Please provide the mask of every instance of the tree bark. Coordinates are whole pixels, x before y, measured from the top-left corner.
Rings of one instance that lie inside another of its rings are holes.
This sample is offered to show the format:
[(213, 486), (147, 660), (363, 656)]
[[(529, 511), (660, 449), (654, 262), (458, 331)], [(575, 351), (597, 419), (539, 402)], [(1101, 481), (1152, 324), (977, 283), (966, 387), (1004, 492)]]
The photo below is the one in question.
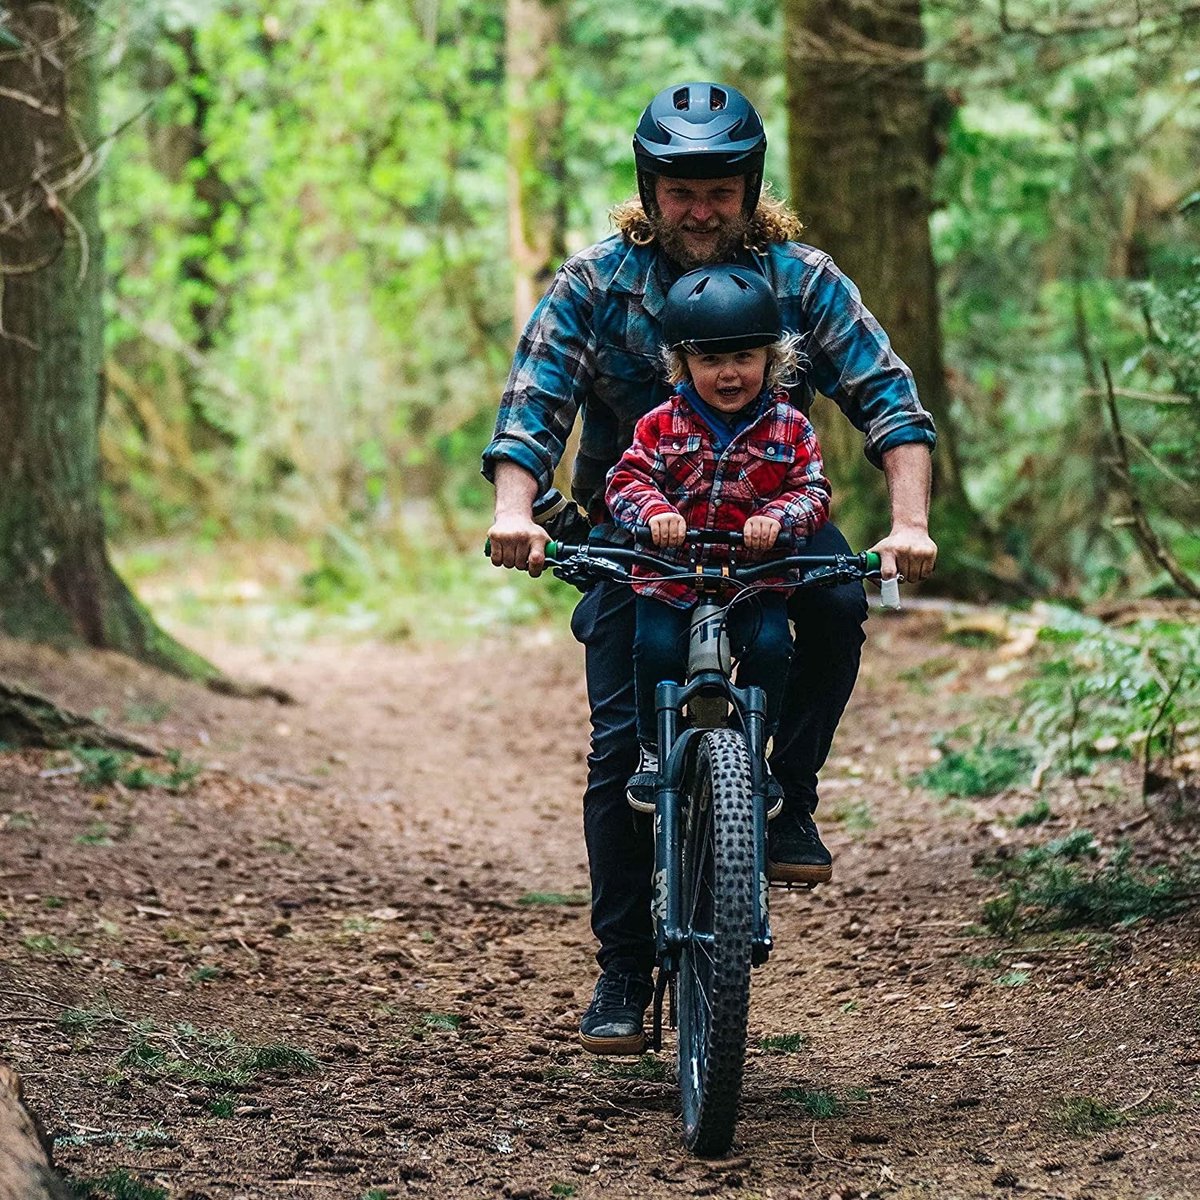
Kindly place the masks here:
[(0, 1061), (0, 1200), (69, 1200), (71, 1193), (54, 1172), (41, 1129), (24, 1105), (19, 1075)]
[(9, 0), (6, 27), (23, 49), (0, 57), (0, 337), (0, 627), (12, 635), (36, 640), (80, 642), (119, 651), (178, 674), (207, 680), (218, 676), (216, 669), (163, 633), (113, 570), (106, 552), (100, 494), (98, 431), (103, 407), (103, 249), (97, 201), (98, 57), (94, 36), (96, 5), (88, 0)]
[[(785, 0), (789, 93), (789, 136), (792, 194), (815, 245), (825, 249), (862, 290), (863, 297), (914, 374), (922, 401), (937, 423), (939, 441), (934, 460), (934, 504), (930, 530), (942, 549), (942, 562), (955, 563), (962, 552), (986, 557), (976, 519), (962, 487), (944, 372), (935, 268), (929, 233), (934, 168), (938, 154), (933, 109), (925, 81), (920, 0)], [(874, 540), (887, 518), (885, 482), (862, 457), (861, 439), (843, 420), (822, 418), (828, 410), (820, 406), (818, 431), (835, 489), (836, 516), (854, 543)]]

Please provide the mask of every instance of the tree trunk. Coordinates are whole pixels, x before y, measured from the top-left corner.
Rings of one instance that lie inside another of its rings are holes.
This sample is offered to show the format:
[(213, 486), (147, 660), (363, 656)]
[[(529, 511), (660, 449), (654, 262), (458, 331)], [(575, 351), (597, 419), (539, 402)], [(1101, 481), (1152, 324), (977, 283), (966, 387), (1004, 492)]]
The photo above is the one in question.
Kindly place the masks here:
[(71, 1193), (54, 1172), (40, 1127), (24, 1106), (19, 1076), (6, 1065), (0, 1061), (0, 1200), (69, 1200)]
[[(862, 290), (863, 297), (914, 374), (923, 403), (934, 416), (938, 430), (931, 532), (961, 582), (963, 554), (986, 557), (974, 514), (962, 488), (943, 365), (936, 277), (929, 234), (933, 173), (937, 155), (933, 111), (925, 82), (920, 0), (785, 0), (789, 93), (789, 143), (793, 197), (815, 245), (825, 249)], [(874, 540), (886, 525), (887, 502), (884, 481), (863, 459), (860, 437), (842, 420), (821, 417), (830, 410), (819, 407), (818, 430), (835, 489), (836, 517), (854, 544)]]
[(97, 201), (98, 90), (94, 3), (85, 0), (8, 0), (6, 28), (23, 46), (0, 57), (0, 316), (0, 627), (12, 635), (37, 640), (74, 641), (117, 650), (178, 674), (210, 680), (219, 672), (161, 632), (114, 571), (106, 553), (100, 497), (98, 429), (103, 407), (103, 251)]
[(518, 336), (565, 255), (566, 196), (564, 127), (565, 99), (560, 58), (566, 0), (506, 0), (506, 75), (507, 79), (509, 240), (514, 273), (514, 329)]

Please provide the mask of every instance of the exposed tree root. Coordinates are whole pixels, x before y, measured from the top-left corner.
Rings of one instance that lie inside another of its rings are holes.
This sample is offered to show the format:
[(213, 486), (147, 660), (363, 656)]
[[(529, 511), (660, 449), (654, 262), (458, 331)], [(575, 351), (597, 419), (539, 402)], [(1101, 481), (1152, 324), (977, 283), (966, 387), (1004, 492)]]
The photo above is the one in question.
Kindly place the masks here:
[(69, 1200), (70, 1192), (53, 1170), (45, 1137), (36, 1120), (24, 1106), (20, 1077), (4, 1063), (0, 1061), (0, 1200)]
[(75, 746), (125, 751), (152, 757), (161, 755), (161, 751), (151, 744), (108, 728), (82, 715), (60, 707), (41, 695), (0, 680), (0, 741), (14, 745), (60, 749)]
[(291, 705), (296, 703), (295, 698), (285, 690), (270, 685), (240, 682), (223, 675), (217, 675), (206, 680), (206, 685), (211, 691), (221, 694), (246, 699), (271, 699), (282, 705)]

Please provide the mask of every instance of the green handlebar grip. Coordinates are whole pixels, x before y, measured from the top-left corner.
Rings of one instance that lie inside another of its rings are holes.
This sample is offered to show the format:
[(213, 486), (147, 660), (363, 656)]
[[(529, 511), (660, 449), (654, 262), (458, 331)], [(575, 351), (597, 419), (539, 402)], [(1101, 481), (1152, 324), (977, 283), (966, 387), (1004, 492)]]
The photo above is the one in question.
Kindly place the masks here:
[(485, 539), (484, 552), (485, 556), (490, 557), (491, 553), (491, 545), (490, 538)]
[(875, 552), (866, 552), (865, 557), (868, 571), (877, 571), (881, 569), (881, 555)]
[(549, 540), (545, 548), (545, 555), (548, 557), (557, 557), (559, 544), (556, 540)]

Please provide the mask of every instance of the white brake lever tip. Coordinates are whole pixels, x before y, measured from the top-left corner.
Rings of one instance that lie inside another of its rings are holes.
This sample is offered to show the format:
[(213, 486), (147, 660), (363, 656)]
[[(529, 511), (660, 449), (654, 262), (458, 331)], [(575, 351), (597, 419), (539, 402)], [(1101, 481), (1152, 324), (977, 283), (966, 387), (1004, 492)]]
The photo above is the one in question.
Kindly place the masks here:
[(880, 580), (880, 607), (885, 610), (897, 610), (901, 607), (899, 591), (899, 581), (898, 576)]

